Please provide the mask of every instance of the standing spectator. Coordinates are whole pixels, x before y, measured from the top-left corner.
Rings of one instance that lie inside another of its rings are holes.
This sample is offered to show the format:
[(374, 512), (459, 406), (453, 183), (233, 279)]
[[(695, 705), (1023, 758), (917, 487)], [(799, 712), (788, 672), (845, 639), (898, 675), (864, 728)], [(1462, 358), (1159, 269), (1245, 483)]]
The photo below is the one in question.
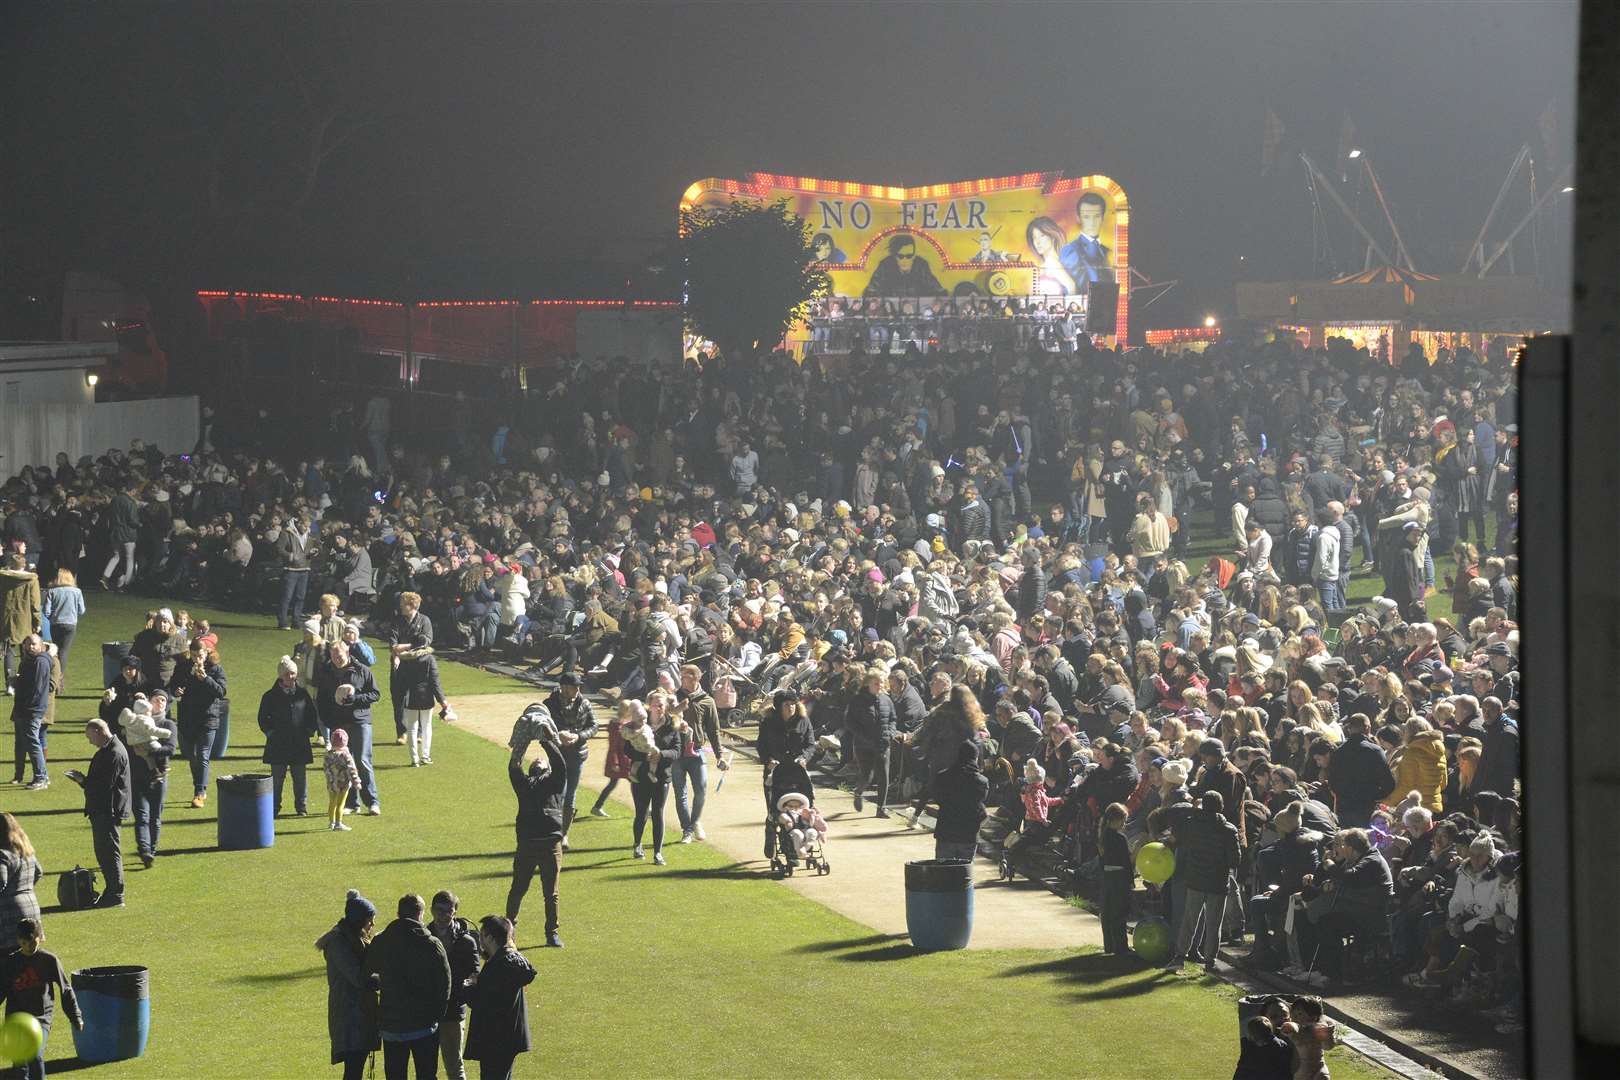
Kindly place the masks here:
[(1492, 791), (1504, 797), (1513, 796), (1515, 780), (1519, 771), (1520, 738), (1517, 722), (1505, 714), (1503, 700), (1495, 695), (1484, 698), (1480, 703), (1484, 726), (1483, 745), (1474, 787), (1478, 791)]
[(1342, 534), (1337, 524), (1344, 518), (1328, 505), (1317, 509), (1317, 525), (1310, 560), (1310, 579), (1317, 589), (1324, 610), (1330, 612), (1342, 610), (1346, 603), (1340, 592), (1341, 552)]
[(435, 706), (443, 711), (449, 707), (441, 686), (437, 662), (430, 647), (399, 654), (399, 664), (392, 677), (391, 696), (399, 693), (405, 724), (407, 745), (412, 767), (432, 764), (433, 714)]
[(1366, 828), (1375, 807), (1395, 790), (1395, 777), (1382, 749), (1368, 733), (1369, 721), (1365, 714), (1357, 713), (1344, 719), (1341, 726), (1345, 736), (1343, 744), (1333, 750), (1327, 773), (1328, 785), (1335, 798), (1335, 811), (1340, 822), (1347, 828)]
[(525, 769), (522, 762), (523, 746), (515, 749), (508, 762), (508, 776), (518, 800), (516, 823), (517, 841), (513, 864), (513, 876), (506, 904), (507, 917), (514, 925), (536, 869), (540, 873), (545, 909), (546, 946), (561, 948), (558, 884), (567, 781), (567, 764), (555, 727), (543, 723), (538, 741), (540, 756)]
[(1100, 825), (1099, 847), (1103, 879), (1102, 908), (1101, 916), (1104, 938), (1104, 952), (1115, 955), (1124, 955), (1130, 952), (1126, 926), (1135, 874), (1129, 846), (1123, 831), (1128, 815), (1127, 806), (1116, 802), (1108, 805), (1102, 813)]
[(43, 873), (32, 844), (21, 824), (11, 813), (0, 813), (0, 956), (19, 945), (19, 925), (26, 920), (38, 920), (41, 915), (35, 888)]
[(890, 748), (896, 733), (894, 707), (885, 689), (885, 675), (875, 667), (862, 677), (859, 691), (850, 698), (845, 721), (851, 733), (857, 775), (854, 786), (854, 808), (859, 813), (863, 808), (863, 794), (868, 786), (876, 785), (876, 817), (888, 818), (889, 758)]
[(459, 901), (453, 891), (441, 890), (433, 897), (431, 905), (432, 919), (427, 927), (445, 950), (451, 978), (451, 995), (439, 1033), (439, 1046), (447, 1080), (465, 1080), (466, 1076), (462, 1053), (467, 1015), (466, 1002), (471, 991), (468, 982), (478, 973), (481, 942), (469, 921), (458, 917)]
[(145, 690), (149, 692), (157, 688), (170, 689), (180, 658), (186, 654), (189, 644), (184, 632), (180, 630), (170, 609), (162, 608), (157, 611), (150, 624), (137, 633), (132, 642), (131, 651), (140, 661)]
[(65, 678), (67, 672), (68, 654), (75, 635), (78, 622), (85, 612), (86, 606), (82, 591), (77, 587), (74, 572), (66, 567), (56, 571), (52, 586), (45, 595), (43, 605), (43, 617), (50, 630), (50, 639), (57, 647), (57, 652)]
[(123, 907), (125, 885), (121, 854), (120, 824), (129, 814), (131, 803), (131, 786), (129, 756), (122, 743), (113, 737), (104, 721), (95, 718), (86, 724), (86, 737), (95, 749), (87, 774), (72, 770), (66, 774), (85, 789), (85, 813), (90, 822), (95, 854), (107, 886), (96, 906), (104, 908)]
[(589, 753), (588, 741), (596, 733), (597, 727), (591, 705), (581, 692), (581, 679), (576, 672), (565, 672), (558, 678), (558, 687), (544, 702), (559, 733), (559, 742), (565, 764), (567, 783), (564, 795), (561, 846), (564, 851), (568, 850), (568, 835), (576, 810), (575, 801), (584, 763)]
[(324, 955), (328, 990), (327, 1014), (332, 1064), (344, 1065), (343, 1080), (363, 1080), (367, 1059), (379, 1046), (380, 1040), (372, 1003), (372, 993), (365, 969), (366, 951), (372, 939), (376, 909), (357, 889), (347, 892), (343, 917), (314, 944)]
[[(703, 690), (701, 683), (702, 669), (689, 663), (680, 669), (680, 685), (677, 694), (678, 707), (689, 732), (673, 770), (677, 817), (682, 829), (681, 843), (707, 839), (701, 821), (706, 797), (706, 779), (705, 754), (712, 751), (718, 768), (723, 772), (730, 767), (722, 756), (719, 738), (719, 713), (713, 697)], [(693, 789), (690, 807), (687, 798), (688, 781)], [(572, 783), (567, 813), (572, 816)]]
[(284, 782), (290, 770), (292, 776), (295, 814), (301, 817), (307, 813), (307, 788), (306, 767), (314, 761), (310, 743), (317, 730), (315, 702), (307, 690), (298, 683), (298, 665), (289, 657), (284, 656), (279, 660), (277, 682), (261, 696), (258, 714), (258, 724), (266, 739), (262, 760), (271, 766), (274, 791), (274, 813), (278, 818), (282, 811)]
[(42, 608), (38, 577), (26, 567), (26, 558), (20, 551), (5, 555), (5, 568), (0, 571), (0, 638), (0, 648), (3, 652), (4, 672), (7, 694), (13, 693), (13, 655), (22, 649), (24, 641), (41, 630)]
[(17, 949), (0, 955), (0, 997), (4, 997), (6, 1018), (19, 1013), (34, 1017), (42, 1032), (40, 1048), (30, 1060), (13, 1064), (25, 1080), (45, 1080), (44, 1051), (54, 1016), (54, 997), (60, 994), (64, 1010), (75, 1030), (84, 1030), (84, 1020), (65, 970), (58, 957), (42, 948), (45, 936), (37, 916), (22, 920), (17, 927)]
[(353, 756), (348, 749), (348, 735), (342, 728), (332, 730), (328, 749), (323, 758), (323, 773), (329, 798), (328, 808), (329, 828), (333, 831), (350, 831), (351, 827), (342, 821), (345, 810), (345, 804), (360, 785), (358, 772)]
[(381, 815), (380, 802), (372, 761), (372, 728), (371, 707), (380, 697), (372, 671), (352, 658), (345, 643), (337, 642), (329, 647), (330, 665), (322, 671), (317, 700), (318, 706), (327, 712), (330, 718), (327, 722), (328, 729), (343, 728), (358, 771), (359, 786), (349, 793), (348, 809), (353, 812), (363, 803), (369, 815)]
[(387, 1080), (406, 1080), (410, 1064), (414, 1061), (416, 1080), (436, 1077), (439, 1052), (439, 1027), (451, 999), (450, 971), (444, 948), (424, 923), (425, 903), (419, 895), (407, 894), (397, 904), (397, 919), (377, 935), (365, 952), (364, 971), (379, 992), (377, 1012)]
[[(133, 495), (139, 490), (138, 484), (129, 483), (109, 503), (106, 510), (106, 522), (112, 553), (100, 576), (101, 589), (115, 588), (119, 591), (126, 589), (134, 575), (136, 546), (141, 525), (139, 511)], [(115, 586), (111, 576), (123, 564), (123, 571)]]
[[(398, 670), (405, 654), (430, 648), (434, 639), (432, 623), (420, 610), (422, 603), (421, 594), (411, 591), (400, 593), (398, 600), (398, 617), (388, 623), (384, 638), (390, 650), (392, 668)], [(406, 742), (403, 710), (404, 685), (397, 679), (391, 682), (391, 694), (396, 730), (396, 742), (402, 745)]]
[(189, 663), (176, 673), (171, 684), (172, 691), (179, 700), (179, 732), (190, 753), (194, 795), (190, 805), (197, 809), (204, 806), (208, 796), (211, 763), (216, 736), (227, 705), (227, 680), (216, 654), (200, 641), (195, 641), (189, 652)]
[(284, 630), (303, 620), (305, 603), (311, 573), (312, 537), (310, 532), (311, 520), (307, 512), (300, 512), (276, 537), (276, 550), (280, 557), (283, 575), (282, 592), (277, 620), (278, 629)]
[(655, 865), (666, 865), (662, 850), (664, 830), (664, 808), (670, 784), (670, 768), (680, 752), (681, 735), (671, 716), (671, 698), (667, 692), (660, 689), (648, 696), (641, 724), (625, 724), (625, 749), (632, 762), (631, 786), (635, 807), (633, 856), (637, 859), (645, 858), (641, 838), (651, 818)]
[[(166, 797), (169, 763), (178, 750), (178, 725), (167, 715), (170, 702), (167, 691), (157, 689), (149, 697), (152, 720), (162, 732), (158, 748), (144, 755), (130, 754), (132, 803), (137, 849), (143, 865), (150, 869), (157, 855), (162, 823), (163, 805)], [(124, 734), (122, 727), (115, 727), (109, 722), (109, 726), (121, 739)]]
[(15, 735), (15, 758), (13, 783), (23, 783), (25, 761), (31, 765), (34, 777), (25, 790), (38, 791), (49, 787), (49, 778), (42, 741), (43, 724), (50, 701), (52, 670), (51, 658), (41, 637), (35, 632), (22, 640), (22, 657), (16, 682), (12, 718)]
[(536, 978), (535, 968), (514, 948), (512, 924), (492, 914), (480, 922), (480, 939), (486, 961), (473, 983), (470, 999), (472, 1011), (468, 1034), (466, 1057), (481, 1063), (480, 1077), (489, 1080), (510, 1080), (515, 1056), (531, 1049), (524, 987)]
[[(1186, 889), (1186, 900), (1180, 912), (1172, 957), (1166, 967), (1178, 970), (1190, 956), (1202, 962), (1206, 971), (1213, 972), (1219, 944), (1230, 879), (1239, 862), (1239, 833), (1224, 816), (1224, 801), (1217, 791), (1205, 791), (1196, 810), (1191, 808), (1175, 816), (1172, 826), (1176, 850), (1175, 877), (1180, 878)], [(1203, 929), (1203, 956), (1192, 951), (1200, 924)]]
[(989, 791), (989, 782), (979, 765), (979, 743), (970, 739), (959, 744), (956, 764), (935, 774), (930, 783), (940, 806), (934, 831), (936, 859), (964, 859), (970, 861), (976, 856), (978, 834), (987, 815), (985, 802)]

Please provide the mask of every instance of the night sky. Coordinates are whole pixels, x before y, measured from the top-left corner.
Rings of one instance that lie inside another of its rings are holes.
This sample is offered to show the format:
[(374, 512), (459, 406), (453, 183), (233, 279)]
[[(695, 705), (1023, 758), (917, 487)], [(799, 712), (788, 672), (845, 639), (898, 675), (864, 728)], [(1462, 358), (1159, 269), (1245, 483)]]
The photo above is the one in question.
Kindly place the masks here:
[[(431, 295), (576, 293), (646, 262), (671, 231), (678, 197), (691, 180), (754, 170), (907, 185), (1048, 169), (1112, 175), (1131, 199), (1133, 263), (1152, 277), (1184, 283), (1147, 316), (1149, 326), (1231, 309), (1233, 281), (1311, 273), (1311, 212), (1298, 162), (1259, 176), (1265, 108), (1330, 171), (1346, 111), (1379, 172), (1420, 270), (1455, 272), (1519, 144), (1532, 142), (1542, 185), (1571, 156), (1576, 3), (946, 3), (363, 5), (327, 4), (85, 5), (11, 3), (0, 17), (4, 181), (0, 276), (13, 289), (77, 268), (190, 285), (281, 287)], [(320, 115), (339, 142), (305, 188), (311, 130)], [(1362, 252), (1335, 213), (1333, 242), (1341, 267), (1360, 269)], [(1552, 102), (1558, 142), (1549, 162), (1536, 122)], [(1503, 214), (1509, 225), (1527, 209), (1523, 181)], [(1377, 207), (1353, 185), (1346, 191), (1373, 226)]]

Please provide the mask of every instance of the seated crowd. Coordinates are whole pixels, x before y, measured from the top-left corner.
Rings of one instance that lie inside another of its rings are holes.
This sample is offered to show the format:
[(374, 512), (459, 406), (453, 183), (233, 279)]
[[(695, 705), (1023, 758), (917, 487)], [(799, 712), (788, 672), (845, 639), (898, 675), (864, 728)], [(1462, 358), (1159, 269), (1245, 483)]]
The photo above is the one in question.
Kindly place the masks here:
[[(21, 472), (4, 483), (4, 541), (47, 581), (64, 568), (97, 585), (264, 607), (296, 626), (315, 595), (398, 631), (401, 594), (439, 629), (437, 645), (534, 664), (535, 675), (575, 672), (621, 701), (679, 692), (681, 664), (696, 666), (725, 723), (777, 708), (808, 720), (812, 744), (760, 753), (842, 771), (881, 814), (912, 799), (911, 823), (936, 795), (930, 778), (958, 766), (964, 741), (976, 741), (1010, 874), (1058, 866), (1084, 891), (1103, 880), (1098, 826), (1119, 803), (1128, 847), (1163, 839), (1178, 847), (1178, 873), (1165, 888), (1180, 957), (1211, 959), (1219, 942), (1254, 934), (1254, 960), (1331, 991), (1345, 979), (1411, 974), (1414, 987), (1497, 1006), (1515, 1024), (1518, 853), (1517, 398), (1510, 358), (1461, 351), (1387, 365), (1353, 348), (1216, 344), (1200, 356), (1097, 350), (1080, 341), (1074, 351), (893, 353), (650, 370), (602, 361), (566, 364), (553, 384), (442, 448), (428, 435), (337, 430), (287, 449), (252, 443), (253, 423), (216, 422), (192, 454), (166, 456), (147, 446)], [(1348, 604), (1353, 576), (1379, 574), (1370, 604)]]

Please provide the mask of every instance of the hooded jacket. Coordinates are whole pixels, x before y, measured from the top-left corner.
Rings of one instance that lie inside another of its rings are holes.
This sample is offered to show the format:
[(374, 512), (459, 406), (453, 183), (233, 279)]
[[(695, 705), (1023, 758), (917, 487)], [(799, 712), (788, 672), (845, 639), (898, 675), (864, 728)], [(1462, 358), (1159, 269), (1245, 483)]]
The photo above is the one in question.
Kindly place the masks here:
[(393, 1033), (421, 1032), (434, 1027), (444, 1018), (451, 996), (450, 971), (444, 948), (422, 921), (400, 917), (379, 933), (366, 951), (364, 969), (367, 976), (376, 976), (379, 991), (378, 1026), (382, 1032)]
[(1401, 751), (1395, 767), (1395, 786), (1391, 797), (1404, 798), (1409, 791), (1419, 791), (1422, 805), (1438, 815), (1443, 812), (1443, 795), (1448, 777), (1444, 737), (1440, 731), (1422, 731), (1412, 737)]

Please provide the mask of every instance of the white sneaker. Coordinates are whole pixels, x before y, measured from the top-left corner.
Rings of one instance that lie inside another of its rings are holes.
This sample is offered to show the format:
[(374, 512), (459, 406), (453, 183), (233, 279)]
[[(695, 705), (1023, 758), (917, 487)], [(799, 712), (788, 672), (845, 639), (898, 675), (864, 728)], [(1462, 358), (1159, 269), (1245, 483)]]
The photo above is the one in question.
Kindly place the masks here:
[(415, 768), (420, 767), (421, 763), (420, 759), (413, 758), (410, 763), (411, 767)]
[(693, 832), (690, 830), (684, 830), (679, 843), (690, 845), (693, 841)]
[(608, 818), (610, 815), (600, 806), (593, 806), (590, 812), (591, 816), (599, 818)]
[(342, 822), (339, 822), (332, 825), (332, 831), (352, 831), (352, 827), (347, 824)]
[(914, 808), (911, 812), (908, 819), (906, 829), (917, 829), (919, 825), (920, 810)]
[(706, 834), (701, 824), (694, 825), (694, 835), (697, 841), (706, 841)]
[(381, 816), (380, 802), (374, 803), (366, 807), (365, 813), (370, 816)]

